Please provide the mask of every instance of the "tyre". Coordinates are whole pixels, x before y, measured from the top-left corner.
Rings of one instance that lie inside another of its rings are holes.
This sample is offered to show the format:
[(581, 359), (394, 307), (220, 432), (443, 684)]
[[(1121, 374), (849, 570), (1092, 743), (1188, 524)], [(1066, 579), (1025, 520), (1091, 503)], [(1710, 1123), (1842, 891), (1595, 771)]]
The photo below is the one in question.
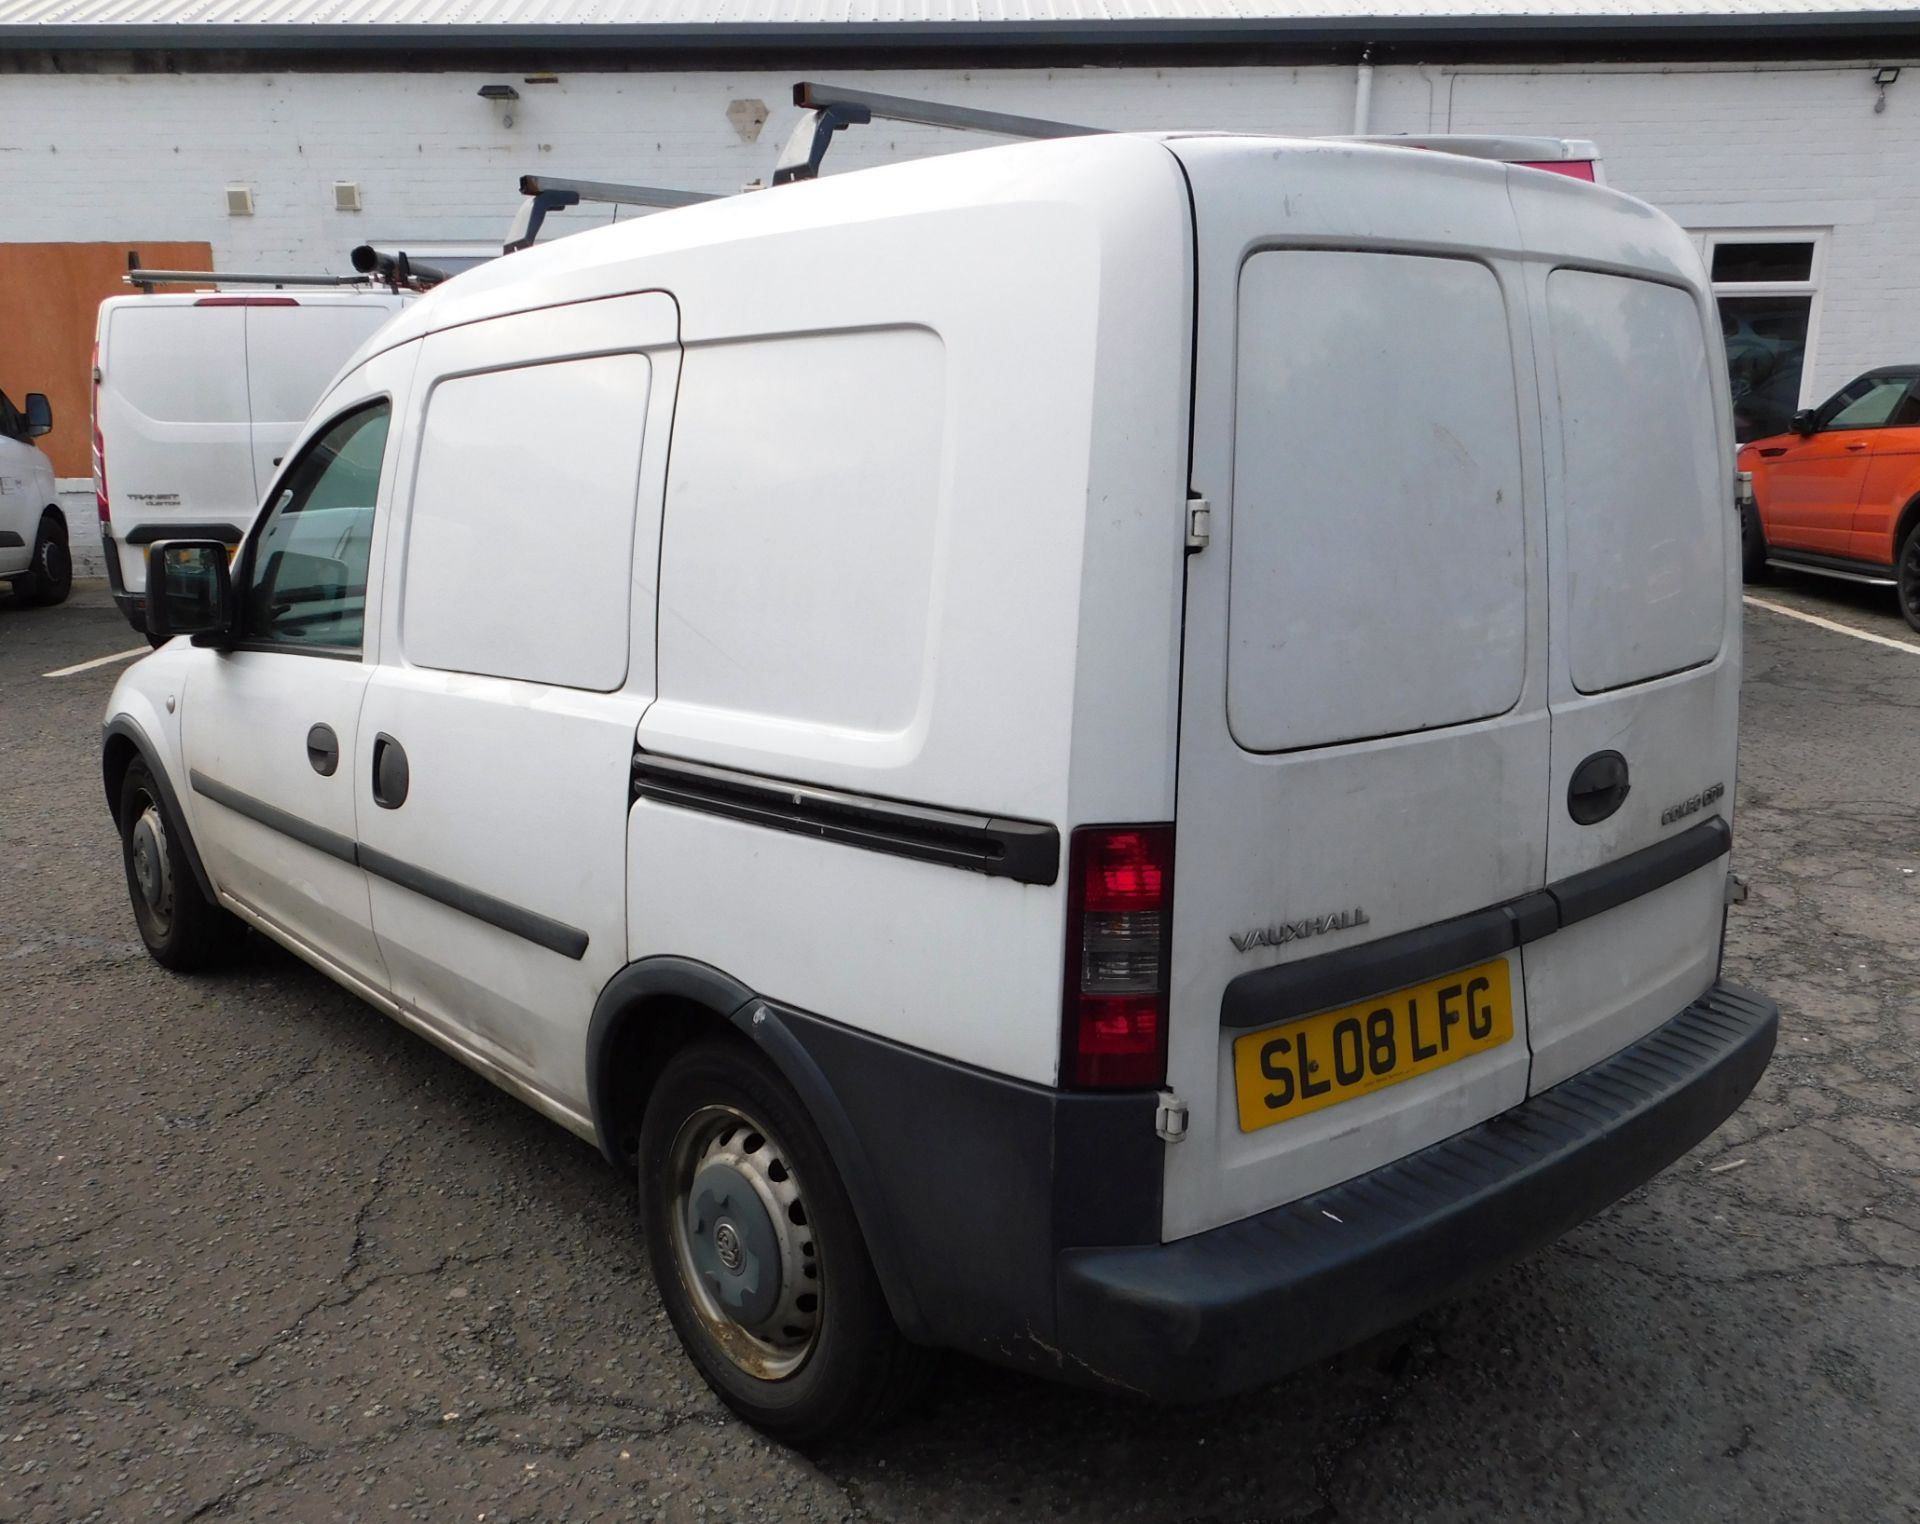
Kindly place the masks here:
[(801, 1446), (878, 1425), (904, 1409), (924, 1388), (934, 1356), (904, 1340), (894, 1325), (848, 1199), (818, 1132), (781, 1076), (746, 1040), (729, 1035), (697, 1041), (670, 1059), (648, 1101), (638, 1148), (644, 1234), (658, 1290), (678, 1336), (706, 1382), (733, 1412), (775, 1439)]
[(1766, 543), (1756, 504), (1746, 503), (1740, 507), (1742, 577), (1745, 583), (1754, 583), (1766, 580), (1768, 571)]
[(1908, 531), (1896, 555), (1895, 572), (1897, 595), (1901, 613), (1907, 621), (1916, 631), (1920, 631), (1920, 522), (1916, 522)]
[(123, 859), (133, 911), (147, 950), (163, 967), (189, 973), (217, 965), (229, 955), (244, 934), (244, 924), (204, 896), (185, 853), (183, 827), (167, 806), (144, 760), (136, 758), (129, 766), (121, 788), (120, 813)]
[(30, 564), (30, 576), (21, 583), (20, 590), (28, 602), (42, 606), (56, 605), (66, 600), (71, 590), (72, 565), (65, 522), (61, 515), (50, 509), (41, 518)]

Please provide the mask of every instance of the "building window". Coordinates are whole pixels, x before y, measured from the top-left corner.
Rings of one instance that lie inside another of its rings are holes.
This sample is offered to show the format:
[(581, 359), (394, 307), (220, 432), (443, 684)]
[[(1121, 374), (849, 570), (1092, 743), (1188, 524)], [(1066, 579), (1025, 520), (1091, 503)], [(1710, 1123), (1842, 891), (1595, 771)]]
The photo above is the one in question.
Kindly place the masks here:
[(1817, 300), (1825, 239), (1823, 231), (1803, 230), (1720, 230), (1699, 235), (1719, 310), (1727, 353), (1736, 437), (1740, 442), (1785, 431), (1793, 413), (1800, 408), (1815, 326)]

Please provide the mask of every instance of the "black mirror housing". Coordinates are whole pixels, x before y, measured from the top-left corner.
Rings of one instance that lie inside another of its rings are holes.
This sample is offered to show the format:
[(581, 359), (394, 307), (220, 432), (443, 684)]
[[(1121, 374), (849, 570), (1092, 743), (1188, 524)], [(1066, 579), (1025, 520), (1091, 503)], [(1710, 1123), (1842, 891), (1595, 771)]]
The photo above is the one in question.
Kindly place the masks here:
[(49, 433), (53, 426), (53, 415), (49, 400), (44, 393), (33, 392), (26, 394), (23, 415), (27, 436), (38, 437)]
[(1793, 414), (1789, 425), (1794, 433), (1804, 436), (1813, 434), (1816, 430), (1817, 419), (1815, 411), (1811, 409), (1801, 409)]
[(236, 613), (227, 545), (217, 540), (181, 541), (155, 543), (148, 552), (147, 624), (150, 632), (159, 642), (180, 634), (192, 636), (197, 643), (216, 644), (230, 636)]

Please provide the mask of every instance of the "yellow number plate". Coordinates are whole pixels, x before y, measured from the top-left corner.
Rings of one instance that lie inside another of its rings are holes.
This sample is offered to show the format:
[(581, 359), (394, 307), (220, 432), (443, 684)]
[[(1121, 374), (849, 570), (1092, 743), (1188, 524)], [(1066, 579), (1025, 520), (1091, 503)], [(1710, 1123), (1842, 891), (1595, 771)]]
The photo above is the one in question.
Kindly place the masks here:
[(1423, 984), (1243, 1036), (1234, 1041), (1234, 1060), (1240, 1129), (1248, 1133), (1426, 1073), (1509, 1041), (1513, 1034), (1510, 977), (1508, 961), (1500, 958)]

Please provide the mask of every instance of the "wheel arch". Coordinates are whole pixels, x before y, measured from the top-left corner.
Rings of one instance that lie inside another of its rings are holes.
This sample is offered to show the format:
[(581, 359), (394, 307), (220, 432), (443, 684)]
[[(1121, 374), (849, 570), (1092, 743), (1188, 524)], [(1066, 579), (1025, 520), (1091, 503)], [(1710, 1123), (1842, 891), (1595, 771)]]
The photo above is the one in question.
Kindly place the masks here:
[(845, 1189), (896, 1323), (909, 1336), (923, 1326), (885, 1199), (867, 1152), (827, 1076), (773, 1007), (748, 986), (722, 970), (693, 959), (660, 954), (631, 963), (613, 976), (596, 1002), (587, 1036), (586, 1074), (590, 1114), (599, 1148), (615, 1168), (628, 1172), (636, 1166), (639, 1128), (657, 1078), (675, 1052), (694, 1039), (728, 1028), (752, 1043), (774, 1066), (791, 1087), (823, 1139)]
[(1900, 549), (1909, 534), (1920, 522), (1920, 493), (1916, 493), (1897, 518), (1890, 551), (1890, 564), (1897, 564)]
[(117, 829), (125, 825), (120, 816), (120, 801), (126, 775), (136, 757), (143, 761), (178, 829), (181, 847), (201, 891), (211, 904), (219, 902), (196, 846), (184, 811), (155, 747), (140, 726), (127, 715), (119, 715), (104, 726), (102, 754), (102, 775), (109, 812)]

